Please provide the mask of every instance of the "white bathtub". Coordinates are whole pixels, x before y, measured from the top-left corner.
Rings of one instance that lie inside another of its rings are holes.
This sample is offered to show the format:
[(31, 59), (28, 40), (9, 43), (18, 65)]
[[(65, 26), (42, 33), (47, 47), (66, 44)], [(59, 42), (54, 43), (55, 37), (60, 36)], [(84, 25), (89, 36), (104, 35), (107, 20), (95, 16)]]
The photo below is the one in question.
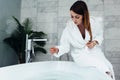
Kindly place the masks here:
[(76, 64), (74, 62), (58, 61), (45, 61), (43, 62), (38, 62), (22, 64), (11, 66), (0, 68), (0, 80), (111, 80), (111, 78), (107, 76), (107, 75), (100, 72), (94, 68), (92, 67), (80, 67)]

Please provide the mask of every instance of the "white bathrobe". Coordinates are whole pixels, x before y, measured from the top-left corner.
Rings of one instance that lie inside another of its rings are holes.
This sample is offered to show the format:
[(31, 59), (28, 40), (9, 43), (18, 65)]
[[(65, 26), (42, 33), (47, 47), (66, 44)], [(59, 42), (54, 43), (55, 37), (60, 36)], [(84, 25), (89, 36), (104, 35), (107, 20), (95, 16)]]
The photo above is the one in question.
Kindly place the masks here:
[(91, 17), (90, 20), (92, 32), (93, 38), (93, 40), (96, 40), (100, 43), (98, 44), (94, 47), (95, 48), (89, 49), (86, 45), (86, 44), (90, 39), (90, 38), (89, 34), (87, 30), (84, 32), (86, 33), (85, 36), (85, 40), (83, 39), (81, 34), (78, 28), (74, 23), (72, 20), (69, 20), (66, 25), (65, 29), (64, 29), (61, 37), (60, 44), (59, 46), (55, 46), (59, 49), (59, 52), (55, 54), (53, 54), (57, 57), (58, 57), (64, 54), (65, 53), (66, 53), (70, 52), (72, 56), (74, 61), (80, 66), (91, 66), (95, 67), (100, 71), (106, 74), (105, 72), (108, 71), (110, 71), (112, 74), (114, 78), (114, 75), (113, 68), (110, 62), (105, 58), (104, 54), (101, 49), (101, 47), (100, 49), (103, 39), (103, 25), (102, 18), (97, 18)]

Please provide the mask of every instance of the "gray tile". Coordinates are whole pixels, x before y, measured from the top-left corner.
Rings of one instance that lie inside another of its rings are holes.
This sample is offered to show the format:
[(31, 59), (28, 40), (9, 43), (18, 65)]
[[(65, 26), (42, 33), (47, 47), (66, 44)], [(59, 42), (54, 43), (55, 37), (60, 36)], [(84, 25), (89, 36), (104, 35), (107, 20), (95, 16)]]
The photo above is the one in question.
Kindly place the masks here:
[(70, 7), (66, 6), (67, 7), (58, 7), (58, 16), (61, 17), (70, 17), (70, 9), (69, 11)]
[(105, 22), (104, 23), (105, 29), (108, 29), (113, 28), (111, 29), (118, 28), (119, 30), (120, 26), (119, 28), (120, 23), (119, 20), (113, 21), (108, 21), (110, 20), (106, 21), (108, 20), (104, 20)]
[(66, 52), (66, 54), (64, 54), (60, 57), (60, 61), (68, 61), (69, 60), (69, 56)]
[(115, 58), (107, 57), (109, 61), (113, 64), (120, 64), (120, 58)]
[(104, 9), (104, 8), (103, 4), (99, 4), (95, 5), (88, 5), (88, 9), (91, 11), (103, 11)]
[(105, 51), (105, 55), (110, 58), (120, 58), (120, 51)]
[(105, 3), (104, 2), (104, 0), (91, 0), (93, 1), (88, 0), (84, 0), (89, 6), (89, 4), (92, 5), (97, 5)]
[(43, 7), (48, 7), (52, 6), (57, 7), (58, 5), (58, 1), (56, 0), (38, 0), (37, 4), (38, 6), (38, 8)]
[(106, 22), (119, 22), (120, 20), (120, 15), (113, 15), (115, 14), (109, 16), (109, 15), (104, 16), (105, 23)]
[(69, 17), (58, 17), (58, 24), (61, 23), (65, 23), (71, 18)]
[(109, 40), (105, 40), (104, 47), (105, 45), (105, 51), (120, 51), (120, 40), (113, 40), (115, 39), (111, 40), (107, 39)]
[(21, 11), (21, 16), (24, 17), (36, 17), (37, 15), (37, 9), (35, 8), (22, 8)]
[(111, 4), (109, 5), (104, 5), (104, 14), (105, 16), (108, 15), (106, 16), (111, 15), (120, 15), (119, 12), (120, 14), (120, 9), (119, 11), (120, 5), (115, 5)]
[(40, 22), (53, 22), (51, 23), (56, 22), (57, 22), (57, 13), (52, 12), (54, 13), (38, 13), (37, 17), (37, 21)]
[(59, 1), (59, 6), (68, 6), (68, 7), (72, 6), (72, 4), (76, 1), (78, 0), (63, 0), (65, 1), (61, 0), (57, 0)]
[(120, 75), (115, 74), (117, 75), (115, 75), (116, 80), (120, 80)]
[(104, 35), (105, 39), (120, 39), (120, 34), (119, 36), (120, 31), (120, 27), (116, 25), (117, 27), (111, 25), (111, 26), (112, 27), (108, 26), (111, 27), (104, 30)]
[(47, 42), (50, 46), (54, 46), (57, 45), (58, 39), (57, 41), (58, 37), (57, 35), (59, 34), (55, 33), (50, 33), (48, 34), (47, 35), (48, 41)]
[(104, 12), (102, 11), (89, 11), (91, 17), (92, 16), (103, 16), (104, 14)]
[(113, 5), (120, 4), (120, 0), (104, 0), (104, 4), (107, 5), (112, 4)]
[(116, 77), (119, 76), (120, 76), (120, 66), (119, 68), (120, 64), (120, 63), (118, 64), (113, 64), (113, 66)]
[(63, 31), (66, 26), (66, 25), (65, 21), (64, 23), (58, 23), (58, 40), (60, 40), (61, 36), (61, 35)]
[(49, 7), (42, 7), (38, 8), (38, 13), (53, 13), (51, 12), (57, 13), (58, 11), (58, 7), (51, 6)]
[[(32, 7), (36, 8), (37, 6), (37, 0), (23, 0), (25, 1), (21, 0), (22, 1), (21, 4), (21, 8), (34, 8)], [(27, 4), (27, 5), (26, 6), (26, 4)]]
[(37, 31), (42, 31), (46, 33), (56, 33), (57, 31), (57, 23), (49, 22), (39, 22), (37, 25)]

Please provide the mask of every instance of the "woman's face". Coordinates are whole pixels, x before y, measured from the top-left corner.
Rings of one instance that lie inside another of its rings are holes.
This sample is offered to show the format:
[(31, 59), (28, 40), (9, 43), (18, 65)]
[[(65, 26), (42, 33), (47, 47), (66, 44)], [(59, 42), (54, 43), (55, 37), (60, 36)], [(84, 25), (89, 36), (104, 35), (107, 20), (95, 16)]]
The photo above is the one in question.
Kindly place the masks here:
[(71, 10), (70, 9), (70, 14), (73, 21), (77, 26), (81, 24), (82, 22), (82, 20), (83, 16), (74, 12)]

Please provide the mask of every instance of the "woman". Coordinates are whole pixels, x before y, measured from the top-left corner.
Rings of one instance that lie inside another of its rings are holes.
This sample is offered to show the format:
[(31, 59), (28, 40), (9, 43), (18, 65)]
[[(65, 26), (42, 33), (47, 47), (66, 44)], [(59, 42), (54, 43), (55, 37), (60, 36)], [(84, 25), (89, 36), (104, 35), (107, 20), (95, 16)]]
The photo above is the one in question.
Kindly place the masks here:
[[(100, 47), (101, 43), (102, 45), (103, 35), (103, 29), (99, 22), (89, 18), (89, 14), (87, 6), (85, 2), (81, 1), (77, 1), (71, 6), (70, 10), (71, 20), (68, 21), (66, 27), (63, 32), (61, 37), (60, 44), (59, 46), (53, 47), (49, 51), (57, 57), (61, 56), (62, 54), (67, 53), (70, 51), (74, 61), (81, 66), (91, 66), (95, 67), (102, 72), (108, 75), (112, 78), (114, 79), (114, 74), (113, 69), (111, 64), (105, 57)], [(100, 19), (99, 19), (100, 21), (102, 20)]]

